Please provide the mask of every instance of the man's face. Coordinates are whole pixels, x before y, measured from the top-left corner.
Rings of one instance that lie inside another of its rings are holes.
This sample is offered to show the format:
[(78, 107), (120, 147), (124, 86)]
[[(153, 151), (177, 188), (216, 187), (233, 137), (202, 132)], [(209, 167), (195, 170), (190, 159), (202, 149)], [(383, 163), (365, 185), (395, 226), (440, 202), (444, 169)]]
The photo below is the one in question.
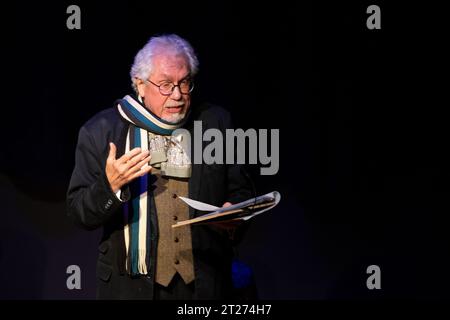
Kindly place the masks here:
[[(175, 87), (171, 95), (167, 96), (161, 94), (158, 87), (143, 79), (137, 83), (140, 96), (144, 99), (144, 103), (147, 108), (159, 117), (167, 121), (174, 123), (181, 121), (185, 116), (190, 106), (191, 94), (181, 94), (179, 87)], [(168, 82), (178, 84), (183, 80), (190, 76), (190, 72), (189, 65), (186, 58), (180, 55), (176, 56), (160, 54), (153, 58), (153, 69), (148, 79), (157, 85), (160, 85)]]

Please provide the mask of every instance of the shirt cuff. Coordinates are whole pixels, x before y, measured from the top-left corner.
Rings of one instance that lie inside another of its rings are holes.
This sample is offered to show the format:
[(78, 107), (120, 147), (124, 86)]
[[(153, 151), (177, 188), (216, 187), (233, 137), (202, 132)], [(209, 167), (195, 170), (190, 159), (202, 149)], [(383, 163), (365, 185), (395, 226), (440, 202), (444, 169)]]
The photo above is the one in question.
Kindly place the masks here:
[(115, 194), (118, 199), (122, 202), (124, 202), (121, 198), (121, 189), (119, 189)]

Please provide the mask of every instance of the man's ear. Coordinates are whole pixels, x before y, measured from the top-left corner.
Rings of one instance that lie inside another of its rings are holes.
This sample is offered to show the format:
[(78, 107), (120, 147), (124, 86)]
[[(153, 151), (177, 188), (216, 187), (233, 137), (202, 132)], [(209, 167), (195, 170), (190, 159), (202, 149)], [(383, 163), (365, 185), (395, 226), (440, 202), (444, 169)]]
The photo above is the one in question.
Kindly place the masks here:
[(139, 95), (142, 97), (146, 96), (145, 95), (145, 82), (143, 80), (136, 78), (135, 82), (136, 84), (136, 86), (138, 90)]

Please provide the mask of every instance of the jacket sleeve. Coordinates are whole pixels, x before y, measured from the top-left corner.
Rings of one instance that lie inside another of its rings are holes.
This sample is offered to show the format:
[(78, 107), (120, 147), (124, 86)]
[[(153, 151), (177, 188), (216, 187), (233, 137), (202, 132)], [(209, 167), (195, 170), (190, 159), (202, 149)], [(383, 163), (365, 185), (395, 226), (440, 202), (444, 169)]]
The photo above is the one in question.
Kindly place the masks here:
[(85, 126), (80, 129), (75, 156), (75, 167), (70, 182), (67, 194), (67, 212), (69, 217), (78, 225), (89, 230), (95, 229), (101, 226), (120, 210), (122, 203), (113, 192), (106, 177), (105, 168), (107, 153), (106, 147), (103, 151), (96, 145), (92, 135), (88, 131)]

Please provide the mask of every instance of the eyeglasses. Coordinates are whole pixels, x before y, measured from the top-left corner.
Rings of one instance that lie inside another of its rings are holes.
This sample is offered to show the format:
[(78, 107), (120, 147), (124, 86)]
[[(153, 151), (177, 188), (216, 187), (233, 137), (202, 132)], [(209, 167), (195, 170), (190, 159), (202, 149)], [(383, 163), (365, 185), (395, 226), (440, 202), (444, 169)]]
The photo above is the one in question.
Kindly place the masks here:
[(159, 90), (162, 95), (169, 96), (173, 93), (175, 87), (178, 87), (182, 95), (183, 94), (188, 94), (192, 92), (194, 88), (194, 84), (192, 79), (189, 78), (182, 80), (179, 84), (175, 84), (171, 82), (163, 82), (162, 84), (158, 85), (150, 80), (148, 79), (144, 81), (146, 81), (150, 83), (159, 88)]

